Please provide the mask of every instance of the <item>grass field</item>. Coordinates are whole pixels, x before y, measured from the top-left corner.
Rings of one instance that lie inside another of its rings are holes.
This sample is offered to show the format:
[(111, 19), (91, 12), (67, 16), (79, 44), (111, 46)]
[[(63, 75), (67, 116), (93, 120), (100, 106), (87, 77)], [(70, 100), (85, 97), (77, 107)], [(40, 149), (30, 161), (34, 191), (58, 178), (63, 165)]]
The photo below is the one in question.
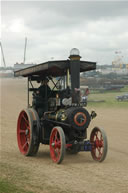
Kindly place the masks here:
[[(102, 93), (98, 92), (94, 92), (92, 91), (89, 96), (88, 99), (88, 101), (92, 101), (90, 102), (88, 102), (88, 106), (91, 107), (100, 107), (111, 108), (109, 107), (118, 108), (128, 108), (128, 101), (119, 102), (116, 100), (116, 96), (122, 95), (126, 93), (128, 93), (128, 86), (124, 88), (117, 92), (118, 91), (106, 91)], [(94, 100), (95, 101), (106, 101), (104, 102), (91, 102)]]

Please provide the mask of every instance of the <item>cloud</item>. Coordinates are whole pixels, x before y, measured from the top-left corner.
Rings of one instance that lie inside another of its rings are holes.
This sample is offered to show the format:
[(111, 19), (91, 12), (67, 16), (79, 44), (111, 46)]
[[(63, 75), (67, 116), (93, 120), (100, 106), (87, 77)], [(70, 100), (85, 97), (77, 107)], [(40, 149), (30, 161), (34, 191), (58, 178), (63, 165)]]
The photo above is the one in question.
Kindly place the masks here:
[(124, 58), (127, 58), (128, 32), (128, 26), (126, 25), (128, 20), (128, 1), (122, 2), (105, 2), (97, 1), (99, 2), (79, 1), (74, 2), (72, 1), (62, 1), (64, 2), (52, 1), (45, 2), (37, 1), (25, 2), (19, 1), (21, 2), (2, 2), (2, 42), (4, 50), (6, 57), (6, 63), (9, 65), (13, 65), (16, 61), (22, 62), (23, 58), (24, 40), (26, 36), (28, 37), (27, 54), (27, 62), (42, 62), (51, 59), (52, 56), (56, 59), (66, 59), (69, 55), (70, 49), (73, 47), (78, 47), (84, 60), (98, 61), (100, 65), (101, 64), (111, 64), (112, 60), (113, 60), (115, 51), (120, 49), (125, 54)]

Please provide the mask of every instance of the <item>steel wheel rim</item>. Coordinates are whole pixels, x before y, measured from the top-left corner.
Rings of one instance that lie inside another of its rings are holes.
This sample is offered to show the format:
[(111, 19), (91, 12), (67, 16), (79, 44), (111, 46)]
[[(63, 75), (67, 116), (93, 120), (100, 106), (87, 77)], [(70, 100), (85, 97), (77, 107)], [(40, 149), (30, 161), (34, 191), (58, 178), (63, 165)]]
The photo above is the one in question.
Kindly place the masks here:
[(61, 139), (59, 131), (58, 132), (57, 128), (53, 128), (55, 129), (53, 130), (50, 138), (50, 151), (51, 157), (54, 162), (58, 162), (60, 158), (61, 150)]
[(31, 136), (30, 124), (28, 116), (26, 112), (24, 111), (22, 111), (19, 116), (18, 120), (17, 131), (17, 137), (19, 149), (22, 154), (27, 154), (28, 150), (29, 150), (30, 142), (30, 134)]
[(90, 138), (92, 145), (92, 155), (95, 160), (100, 161), (103, 155), (104, 149), (104, 143), (102, 133), (98, 128), (96, 131), (92, 133), (91, 140)]

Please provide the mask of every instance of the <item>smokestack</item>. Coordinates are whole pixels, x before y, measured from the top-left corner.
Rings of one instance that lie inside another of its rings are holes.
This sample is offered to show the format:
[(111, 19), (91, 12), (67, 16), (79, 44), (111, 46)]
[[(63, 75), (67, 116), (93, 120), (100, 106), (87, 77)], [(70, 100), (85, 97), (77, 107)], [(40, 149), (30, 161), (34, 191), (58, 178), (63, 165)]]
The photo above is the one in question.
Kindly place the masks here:
[(70, 57), (69, 55), (70, 61), (70, 66), (71, 78), (71, 82), (72, 98), (72, 103), (78, 103), (76, 104), (80, 103), (80, 57), (81, 59), (79, 51), (77, 48), (73, 48), (70, 53)]

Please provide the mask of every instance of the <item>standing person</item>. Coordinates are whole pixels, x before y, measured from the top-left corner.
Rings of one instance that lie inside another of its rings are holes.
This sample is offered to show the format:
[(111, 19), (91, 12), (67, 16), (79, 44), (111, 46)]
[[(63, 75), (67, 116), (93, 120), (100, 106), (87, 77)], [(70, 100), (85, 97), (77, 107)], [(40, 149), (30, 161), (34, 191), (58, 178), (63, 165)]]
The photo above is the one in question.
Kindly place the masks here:
[(46, 79), (41, 81), (41, 85), (40, 86), (36, 92), (37, 96), (36, 97), (35, 104), (34, 104), (37, 111), (38, 111), (39, 117), (40, 117), (42, 116), (44, 112), (48, 111), (48, 98), (50, 97), (51, 91), (50, 87), (48, 85), (49, 80), (46, 78)]
[(48, 79), (44, 79), (46, 80), (41, 81), (41, 85), (38, 89), (38, 92), (39, 96), (43, 97), (42, 98), (47, 100), (51, 92), (51, 90), (49, 86), (48, 85), (49, 80)]

